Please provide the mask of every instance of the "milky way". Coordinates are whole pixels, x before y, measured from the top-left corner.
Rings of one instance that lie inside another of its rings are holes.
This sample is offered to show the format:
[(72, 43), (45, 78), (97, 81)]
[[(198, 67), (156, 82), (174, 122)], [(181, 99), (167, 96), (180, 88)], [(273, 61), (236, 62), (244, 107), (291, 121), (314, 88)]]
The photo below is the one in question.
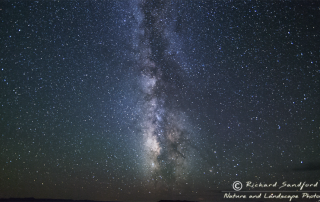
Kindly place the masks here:
[(171, 36), (174, 35), (173, 30), (175, 27), (175, 11), (172, 4), (160, 1), (156, 3), (151, 3), (147, 1), (138, 5), (139, 32), (138, 30), (139, 45), (138, 64), (137, 70), (141, 73), (140, 79), (140, 85), (142, 92), (142, 103), (140, 107), (142, 116), (141, 125), (141, 131), (143, 137), (145, 156), (145, 167), (148, 178), (152, 177), (153, 182), (157, 187), (160, 184), (169, 185), (173, 182), (178, 183), (186, 179), (192, 163), (192, 149), (189, 145), (192, 131), (188, 125), (190, 124), (182, 106), (184, 81), (181, 77), (183, 70), (179, 64), (171, 54), (177, 50), (169, 45), (175, 43)]

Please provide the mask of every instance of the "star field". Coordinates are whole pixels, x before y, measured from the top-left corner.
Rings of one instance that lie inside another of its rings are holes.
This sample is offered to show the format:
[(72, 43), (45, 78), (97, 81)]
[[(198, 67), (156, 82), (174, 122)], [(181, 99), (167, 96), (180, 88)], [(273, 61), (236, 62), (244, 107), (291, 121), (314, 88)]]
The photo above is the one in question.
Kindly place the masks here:
[(140, 1), (0, 1), (0, 91), (0, 198), (42, 198), (113, 201), (118, 200), (129, 201), (185, 200), (200, 200), (213, 201), (220, 190), (231, 190), (233, 181), (272, 183), (287, 181), (294, 184), (303, 181), (316, 184), (320, 172), (319, 117), (320, 84), (319, 51), (320, 44), (319, 33), (320, 6), (319, 1)]

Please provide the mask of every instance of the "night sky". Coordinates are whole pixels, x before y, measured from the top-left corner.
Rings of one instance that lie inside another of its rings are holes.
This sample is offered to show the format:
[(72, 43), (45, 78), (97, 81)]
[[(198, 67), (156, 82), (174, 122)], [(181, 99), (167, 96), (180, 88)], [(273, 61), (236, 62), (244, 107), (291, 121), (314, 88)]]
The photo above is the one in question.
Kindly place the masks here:
[(25, 197), (62, 199), (115, 200), (152, 200), (169, 199), (192, 200), (214, 200), (214, 192), (221, 190), (232, 190), (231, 184), (236, 180), (269, 183), (288, 181), (293, 184), (302, 181), (314, 183), (320, 180), (320, 35), (320, 1), (100, 1), (49, 1), (0, 1), (0, 198)]

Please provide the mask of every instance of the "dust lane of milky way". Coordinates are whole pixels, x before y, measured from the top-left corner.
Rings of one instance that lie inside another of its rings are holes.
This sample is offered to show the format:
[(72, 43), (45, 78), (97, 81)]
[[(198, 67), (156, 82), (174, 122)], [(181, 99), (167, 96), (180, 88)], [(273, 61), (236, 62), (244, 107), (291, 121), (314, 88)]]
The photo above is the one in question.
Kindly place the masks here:
[(174, 39), (174, 31), (176, 16), (172, 3), (163, 1), (155, 2), (151, 2), (145, 1), (138, 5), (138, 10), (136, 14), (139, 21), (139, 44), (138, 65), (137, 70), (141, 72), (140, 79), (140, 85), (143, 93), (141, 108), (142, 117), (141, 124), (141, 132), (143, 136), (145, 155), (144, 157), (145, 161), (146, 177), (153, 179), (152, 183), (155, 187), (170, 186), (173, 182), (177, 184), (185, 184), (188, 179), (195, 151), (191, 146), (192, 132), (188, 118), (182, 105), (185, 98), (184, 91), (184, 80), (181, 78), (184, 73), (181, 67), (171, 54), (177, 48), (171, 45), (177, 43)]

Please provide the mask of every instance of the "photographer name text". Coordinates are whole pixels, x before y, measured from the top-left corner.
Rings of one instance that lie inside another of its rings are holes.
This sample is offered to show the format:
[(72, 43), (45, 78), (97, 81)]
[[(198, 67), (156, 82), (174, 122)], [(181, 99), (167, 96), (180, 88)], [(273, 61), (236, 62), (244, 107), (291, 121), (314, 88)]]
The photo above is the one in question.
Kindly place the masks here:
[(265, 183), (254, 183), (250, 181), (247, 181), (246, 183), (246, 187), (249, 188), (253, 189), (256, 188), (267, 188), (271, 187), (274, 188), (279, 187), (279, 189), (290, 188), (299, 188), (299, 190), (303, 190), (305, 188), (318, 187), (318, 182), (314, 183), (310, 183), (304, 182), (295, 183), (291, 184), (292, 183), (287, 183), (287, 181), (285, 181), (280, 184), (277, 183), (277, 182), (269, 184)]

